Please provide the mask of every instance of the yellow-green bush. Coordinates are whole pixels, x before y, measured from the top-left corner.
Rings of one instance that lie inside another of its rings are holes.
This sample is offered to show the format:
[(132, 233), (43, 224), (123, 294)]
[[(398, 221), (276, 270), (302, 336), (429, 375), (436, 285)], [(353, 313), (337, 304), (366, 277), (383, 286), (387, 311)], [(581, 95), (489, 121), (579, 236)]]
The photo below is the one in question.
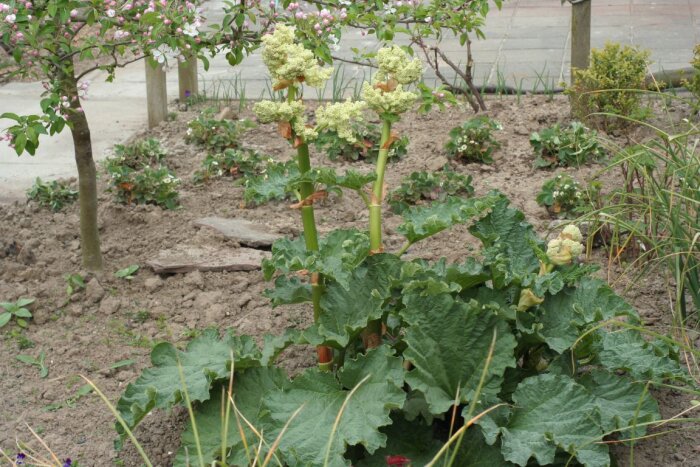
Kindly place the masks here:
[(599, 126), (607, 130), (623, 127), (626, 123), (625, 119), (596, 116), (591, 114), (607, 113), (640, 120), (645, 118), (649, 110), (641, 105), (642, 94), (638, 91), (645, 89), (645, 79), (650, 52), (631, 46), (622, 46), (617, 43), (607, 43), (602, 50), (592, 49), (589, 68), (581, 70), (574, 70), (574, 79), (572, 85), (565, 91), (570, 98), (573, 116), (593, 126)]

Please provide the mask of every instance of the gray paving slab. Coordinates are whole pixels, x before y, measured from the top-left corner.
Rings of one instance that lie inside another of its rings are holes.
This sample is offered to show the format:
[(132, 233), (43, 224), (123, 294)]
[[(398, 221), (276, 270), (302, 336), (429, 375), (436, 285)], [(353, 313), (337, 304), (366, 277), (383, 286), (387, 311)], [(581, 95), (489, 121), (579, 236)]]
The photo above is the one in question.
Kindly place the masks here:
[[(571, 5), (554, 0), (505, 0), (502, 11), (491, 11), (484, 29), (487, 39), (474, 41), (475, 79), (478, 84), (495, 84), (505, 78), (506, 84), (528, 90), (542, 87), (542, 80), (555, 85), (569, 77)], [(592, 0), (592, 20), (591, 41), (593, 47), (601, 47), (608, 41), (636, 44), (651, 49), (652, 71), (688, 66), (694, 44), (700, 42), (700, 0)], [(145, 78), (142, 63), (137, 63), (118, 71), (115, 83), (104, 83), (104, 73), (94, 72), (91, 77), (90, 99), (84, 103), (92, 129), (96, 159), (104, 158), (112, 147), (145, 127)], [(75, 176), (71, 137), (67, 132), (52, 138), (45, 138), (37, 155), (17, 157), (7, 146), (0, 145), (0, 202), (23, 197), (25, 191), (37, 176), (48, 178)], [(247, 99), (257, 99), (269, 95), (270, 82), (260, 56), (257, 52), (237, 67), (231, 68), (222, 54), (212, 59), (209, 71), (199, 70), (201, 87), (208, 95), (236, 100), (244, 93)], [(13, 83), (0, 87), (0, 112), (28, 112), (36, 109), (41, 87), (36, 83)], [(347, 31), (343, 39), (340, 55), (351, 58), (350, 47), (375, 50), (379, 44), (370, 36), (362, 36), (359, 31)], [(337, 66), (349, 93), (372, 74), (370, 70), (353, 65)], [(446, 38), (441, 45), (448, 57), (456, 63), (465, 63), (465, 51), (454, 38)], [(210, 0), (205, 5), (207, 18), (213, 22), (221, 20), (224, 0)], [(177, 93), (176, 73), (168, 73), (168, 95), (173, 99)], [(305, 92), (310, 97), (331, 97), (333, 90), (329, 84), (325, 90)], [(455, 80), (455, 73), (445, 66), (440, 69), (449, 80)], [(425, 78), (429, 82), (435, 80), (435, 74), (427, 69)], [(406, 39), (398, 36), (399, 42), (406, 43)], [(8, 123), (0, 120), (0, 129)]]

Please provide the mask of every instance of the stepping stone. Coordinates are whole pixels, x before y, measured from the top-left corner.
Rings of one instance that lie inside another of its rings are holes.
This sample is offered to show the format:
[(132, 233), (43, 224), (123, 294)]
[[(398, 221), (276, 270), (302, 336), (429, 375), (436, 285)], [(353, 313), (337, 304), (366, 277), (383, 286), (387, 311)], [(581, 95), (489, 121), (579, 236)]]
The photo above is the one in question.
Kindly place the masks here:
[(277, 240), (284, 236), (276, 233), (272, 233), (265, 226), (243, 219), (228, 219), (216, 217), (207, 217), (195, 220), (195, 225), (213, 228), (221, 233), (227, 238), (237, 241), (240, 244), (255, 248), (265, 247), (269, 247)]
[(156, 258), (145, 263), (152, 268), (155, 273), (183, 273), (195, 271), (249, 271), (261, 269), (262, 260), (271, 256), (269, 252), (248, 248), (242, 248), (225, 250), (209, 247), (178, 246), (172, 249), (160, 251)]

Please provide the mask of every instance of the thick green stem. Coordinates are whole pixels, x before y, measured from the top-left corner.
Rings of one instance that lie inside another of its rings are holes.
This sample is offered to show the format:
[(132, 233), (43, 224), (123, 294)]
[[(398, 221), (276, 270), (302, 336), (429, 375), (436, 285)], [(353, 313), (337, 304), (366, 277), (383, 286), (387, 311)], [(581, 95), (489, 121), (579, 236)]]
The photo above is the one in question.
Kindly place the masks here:
[[(301, 205), (301, 213), (305, 244), (308, 251), (319, 251), (319, 246), (318, 235), (316, 225), (312, 196), (314, 193), (314, 185), (310, 182), (305, 182), (300, 185)], [(320, 274), (314, 273), (311, 278), (312, 298), (314, 321), (317, 322), (321, 312), (321, 298), (323, 294), (323, 278)], [(297, 163), (301, 174), (307, 173), (311, 168), (308, 144), (302, 141), (297, 147)], [(332, 362), (333, 356), (332, 351), (329, 347), (319, 346), (317, 350), (319, 366), (322, 370), (330, 370), (332, 366)], [(296, 90), (293, 86), (288, 89), (288, 101), (293, 101), (296, 97)], [(296, 134), (292, 130), (291, 141), (296, 145), (297, 138)]]
[(391, 122), (387, 120), (383, 120), (381, 133), (380, 146), (376, 168), (376, 179), (374, 183), (369, 209), (370, 209), (369, 231), (370, 237), (370, 247), (371, 253), (379, 253), (383, 251), (382, 234), (382, 208), (384, 185), (384, 179), (389, 152), (391, 132)]
[[(383, 252), (384, 249), (382, 239), (382, 206), (384, 195), (384, 179), (391, 140), (391, 122), (387, 120), (383, 120), (381, 133), (380, 146), (376, 168), (376, 177), (369, 206), (370, 214), (369, 224), (370, 244), (370, 254), (377, 254)], [(369, 322), (367, 327), (363, 334), (363, 344), (366, 349), (375, 348), (381, 344), (381, 320), (374, 320)]]

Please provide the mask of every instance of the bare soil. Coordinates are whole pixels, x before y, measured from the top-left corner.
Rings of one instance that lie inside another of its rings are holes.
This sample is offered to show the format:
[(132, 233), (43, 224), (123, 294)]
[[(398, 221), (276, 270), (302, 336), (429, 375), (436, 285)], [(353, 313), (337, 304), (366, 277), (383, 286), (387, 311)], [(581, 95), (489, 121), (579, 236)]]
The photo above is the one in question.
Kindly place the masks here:
[[(194, 110), (178, 113), (178, 119), (141, 135), (159, 138), (168, 150), (167, 164), (182, 178), (181, 209), (168, 212), (154, 206), (124, 206), (115, 204), (102, 175), (99, 218), (106, 272), (89, 276), (88, 288), (68, 298), (64, 275), (81, 272), (77, 204), (55, 214), (30, 202), (0, 206), (0, 300), (35, 297), (34, 318), (25, 334), (32, 347), (20, 351), (14, 323), (0, 330), (0, 447), (10, 453), (17, 452), (16, 440), (31, 441), (30, 425), (58, 455), (80, 461), (80, 466), (141, 465), (131, 445), (121, 452), (113, 451), (113, 418), (106, 406), (94, 395), (70, 401), (83, 382), (78, 375), (92, 379), (113, 402), (148, 363), (149, 349), (155, 341), (170, 340), (183, 344), (196, 332), (212, 325), (258, 336), (310, 323), (309, 310), (303, 306), (273, 309), (261, 293), (267, 285), (259, 272), (200, 272), (159, 276), (144, 265), (160, 251), (177, 245), (202, 246), (229, 249), (238, 246), (210, 229), (195, 227), (194, 220), (207, 216), (236, 217), (254, 221), (288, 236), (300, 233), (299, 213), (280, 202), (246, 209), (241, 188), (233, 186), (230, 178), (217, 179), (202, 187), (192, 184), (192, 176), (207, 154), (183, 141), (187, 122), (197, 115)], [(530, 133), (558, 122), (568, 123), (568, 102), (563, 98), (527, 97), (518, 102), (513, 98), (490, 98), (488, 114), (499, 120), (505, 129), (496, 135), (503, 147), (494, 154), (494, 164), (453, 165), (456, 171), (472, 175), (477, 195), (497, 187), (505, 193), (542, 235), (546, 235), (553, 219), (534, 200), (544, 181), (559, 172), (533, 169), (534, 156), (528, 141)], [(399, 185), (401, 178), (417, 170), (435, 171), (448, 162), (443, 149), (449, 130), (472, 115), (464, 108), (455, 108), (425, 116), (409, 115), (397, 125), (397, 131), (410, 137), (408, 156), (389, 166), (387, 181), (389, 189)], [(620, 465), (700, 467), (700, 440), (695, 426), (637, 443), (631, 459), (629, 448), (614, 448)], [(610, 278), (654, 329), (667, 333), (670, 322), (666, 285), (661, 271), (636, 281), (620, 280), (618, 264), (608, 271), (605, 253), (597, 251), (590, 260), (602, 263), (602, 276)], [(170, 466), (185, 417), (181, 409), (170, 413), (154, 412), (135, 432), (155, 465)], [(351, 195), (329, 198), (316, 207), (321, 234), (339, 226), (365, 228), (369, 218), (360, 200)], [(439, 234), (432, 242), (413, 246), (408, 255), (430, 259), (463, 260), (476, 244), (463, 227)], [(263, 125), (243, 136), (244, 145), (286, 161), (294, 152), (277, 134), (275, 125)], [(672, 417), (688, 407), (690, 398), (677, 391), (657, 391), (664, 417)], [(302, 347), (290, 349), (283, 358), (290, 373), (314, 364), (313, 352)], [(51, 373), (43, 380), (37, 368), (16, 361), (17, 354), (38, 355), (43, 350)], [(401, 218), (386, 212), (386, 249), (398, 249), (403, 241), (395, 230)], [(322, 154), (313, 153), (314, 164), (371, 171), (371, 164), (331, 162)], [(566, 170), (582, 181), (600, 172), (601, 164)], [(112, 273), (135, 263), (142, 266), (132, 281), (116, 278)], [(110, 370), (118, 361), (133, 359), (134, 364)]]

